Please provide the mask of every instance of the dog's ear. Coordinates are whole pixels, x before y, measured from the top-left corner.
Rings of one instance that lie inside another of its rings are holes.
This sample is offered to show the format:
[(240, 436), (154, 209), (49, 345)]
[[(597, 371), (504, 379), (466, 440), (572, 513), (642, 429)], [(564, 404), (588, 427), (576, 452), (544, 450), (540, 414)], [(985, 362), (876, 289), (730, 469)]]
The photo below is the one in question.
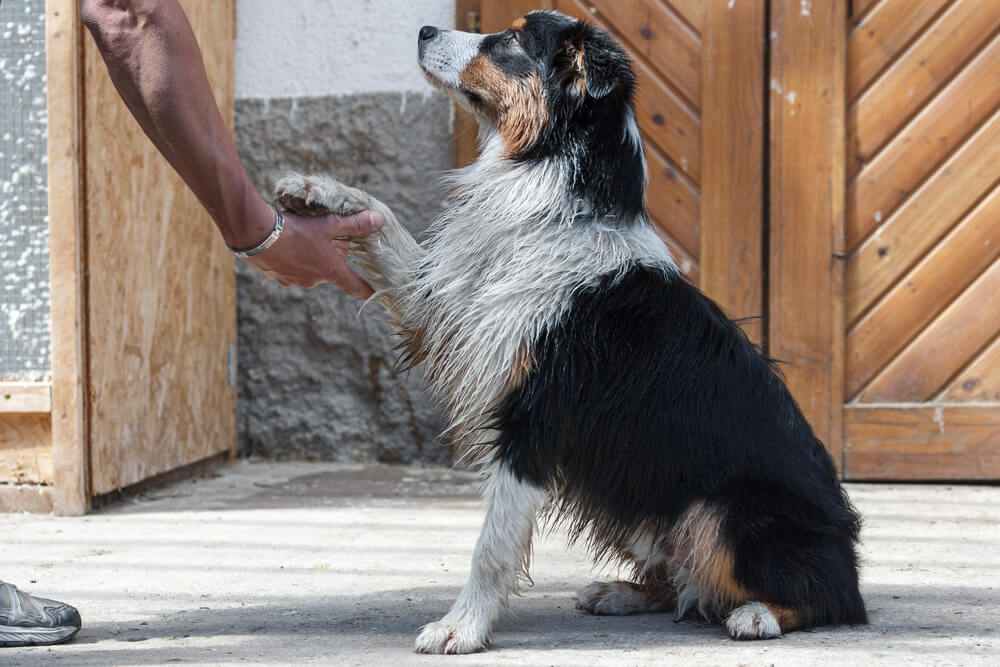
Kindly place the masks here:
[(577, 92), (596, 98), (604, 97), (614, 91), (618, 86), (634, 77), (628, 55), (609, 35), (587, 23), (578, 21), (567, 33), (564, 41), (567, 71)]

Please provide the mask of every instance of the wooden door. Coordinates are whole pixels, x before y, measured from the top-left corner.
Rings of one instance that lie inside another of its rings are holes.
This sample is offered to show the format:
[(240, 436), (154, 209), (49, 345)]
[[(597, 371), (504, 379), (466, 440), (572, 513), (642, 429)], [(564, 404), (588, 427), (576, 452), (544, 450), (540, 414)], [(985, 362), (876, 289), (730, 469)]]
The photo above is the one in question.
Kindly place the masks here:
[(633, 55), (641, 84), (636, 109), (650, 167), (648, 206), (663, 238), (693, 279), (734, 317), (759, 316), (766, 326), (745, 325), (770, 356), (778, 359), (793, 394), (847, 479), (1000, 479), (1000, 2), (989, 0), (839, 0), (805, 3), (798, 0), (554, 0), (547, 2), (461, 2), (460, 23), (475, 5), (485, 31), (501, 30), (520, 14), (541, 4), (605, 27), (617, 36)]
[[(235, 363), (235, 282), (232, 259), (206, 213), (135, 123), (116, 93), (93, 41), (87, 36), (83, 52), (86, 247), (88, 331), (86, 339), (89, 368), (90, 492), (100, 495), (220, 453), (236, 451), (235, 389), (229, 362)], [(187, 0), (182, 2), (200, 43), (209, 77), (225, 119), (233, 118), (233, 58), (235, 19), (233, 0)]]
[(854, 1), (847, 52), (847, 183), (844, 227), (846, 244), (844, 381), (845, 421), (844, 473), (851, 479), (1000, 479), (1000, 33), (1000, 3), (990, 0)]
[[(764, 3), (741, 3), (732, 7), (724, 0), (463, 0), (457, 5), (457, 26), (495, 32), (506, 29), (513, 20), (534, 9), (553, 9), (597, 25), (613, 33), (632, 55), (638, 78), (636, 112), (649, 169), (647, 204), (656, 229), (689, 279), (714, 297), (733, 317), (744, 318), (752, 339), (762, 341), (763, 288), (762, 244), (764, 164)], [(463, 165), (473, 157), (474, 123), (462, 111), (456, 120), (456, 162)]]

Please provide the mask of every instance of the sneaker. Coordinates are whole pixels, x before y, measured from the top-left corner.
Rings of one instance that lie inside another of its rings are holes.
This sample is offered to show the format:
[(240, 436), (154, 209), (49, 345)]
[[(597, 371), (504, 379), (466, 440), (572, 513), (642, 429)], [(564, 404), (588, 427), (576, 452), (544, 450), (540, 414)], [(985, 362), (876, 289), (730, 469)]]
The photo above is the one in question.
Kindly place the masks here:
[(8, 647), (55, 644), (68, 640), (78, 632), (81, 626), (81, 619), (79, 613), (74, 607), (60, 602), (31, 596), (12, 585), (0, 581), (0, 647)]

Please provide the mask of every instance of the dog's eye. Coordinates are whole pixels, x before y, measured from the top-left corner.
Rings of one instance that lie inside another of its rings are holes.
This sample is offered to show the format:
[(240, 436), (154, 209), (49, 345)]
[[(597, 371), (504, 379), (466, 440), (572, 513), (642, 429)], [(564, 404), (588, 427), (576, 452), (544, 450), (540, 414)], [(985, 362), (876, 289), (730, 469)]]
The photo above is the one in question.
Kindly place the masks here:
[(504, 44), (510, 46), (518, 43), (518, 39), (517, 34), (512, 32), (504, 40)]

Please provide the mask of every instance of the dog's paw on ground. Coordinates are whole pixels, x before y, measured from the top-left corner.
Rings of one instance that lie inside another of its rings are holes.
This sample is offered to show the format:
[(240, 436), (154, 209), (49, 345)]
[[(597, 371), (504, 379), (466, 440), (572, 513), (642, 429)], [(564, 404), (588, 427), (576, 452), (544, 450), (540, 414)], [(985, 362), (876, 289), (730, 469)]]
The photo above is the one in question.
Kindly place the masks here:
[(371, 208), (372, 200), (366, 193), (343, 184), (329, 177), (323, 176), (307, 176), (292, 173), (280, 179), (275, 187), (275, 199), (282, 208), (303, 216), (318, 216), (332, 213), (339, 215), (352, 215)]
[(584, 588), (577, 594), (577, 609), (596, 615), (628, 615), (652, 610), (648, 602), (647, 597), (634, 583), (622, 581), (608, 582), (595, 581)]
[(463, 654), (472, 653), (484, 650), (488, 642), (487, 632), (473, 623), (464, 622), (447, 622), (443, 620), (427, 624), (415, 641), (415, 649), (416, 653), (435, 654)]
[(769, 639), (780, 637), (782, 633), (778, 621), (768, 608), (764, 604), (757, 602), (750, 602), (731, 612), (726, 621), (726, 628), (732, 638), (740, 640)]

